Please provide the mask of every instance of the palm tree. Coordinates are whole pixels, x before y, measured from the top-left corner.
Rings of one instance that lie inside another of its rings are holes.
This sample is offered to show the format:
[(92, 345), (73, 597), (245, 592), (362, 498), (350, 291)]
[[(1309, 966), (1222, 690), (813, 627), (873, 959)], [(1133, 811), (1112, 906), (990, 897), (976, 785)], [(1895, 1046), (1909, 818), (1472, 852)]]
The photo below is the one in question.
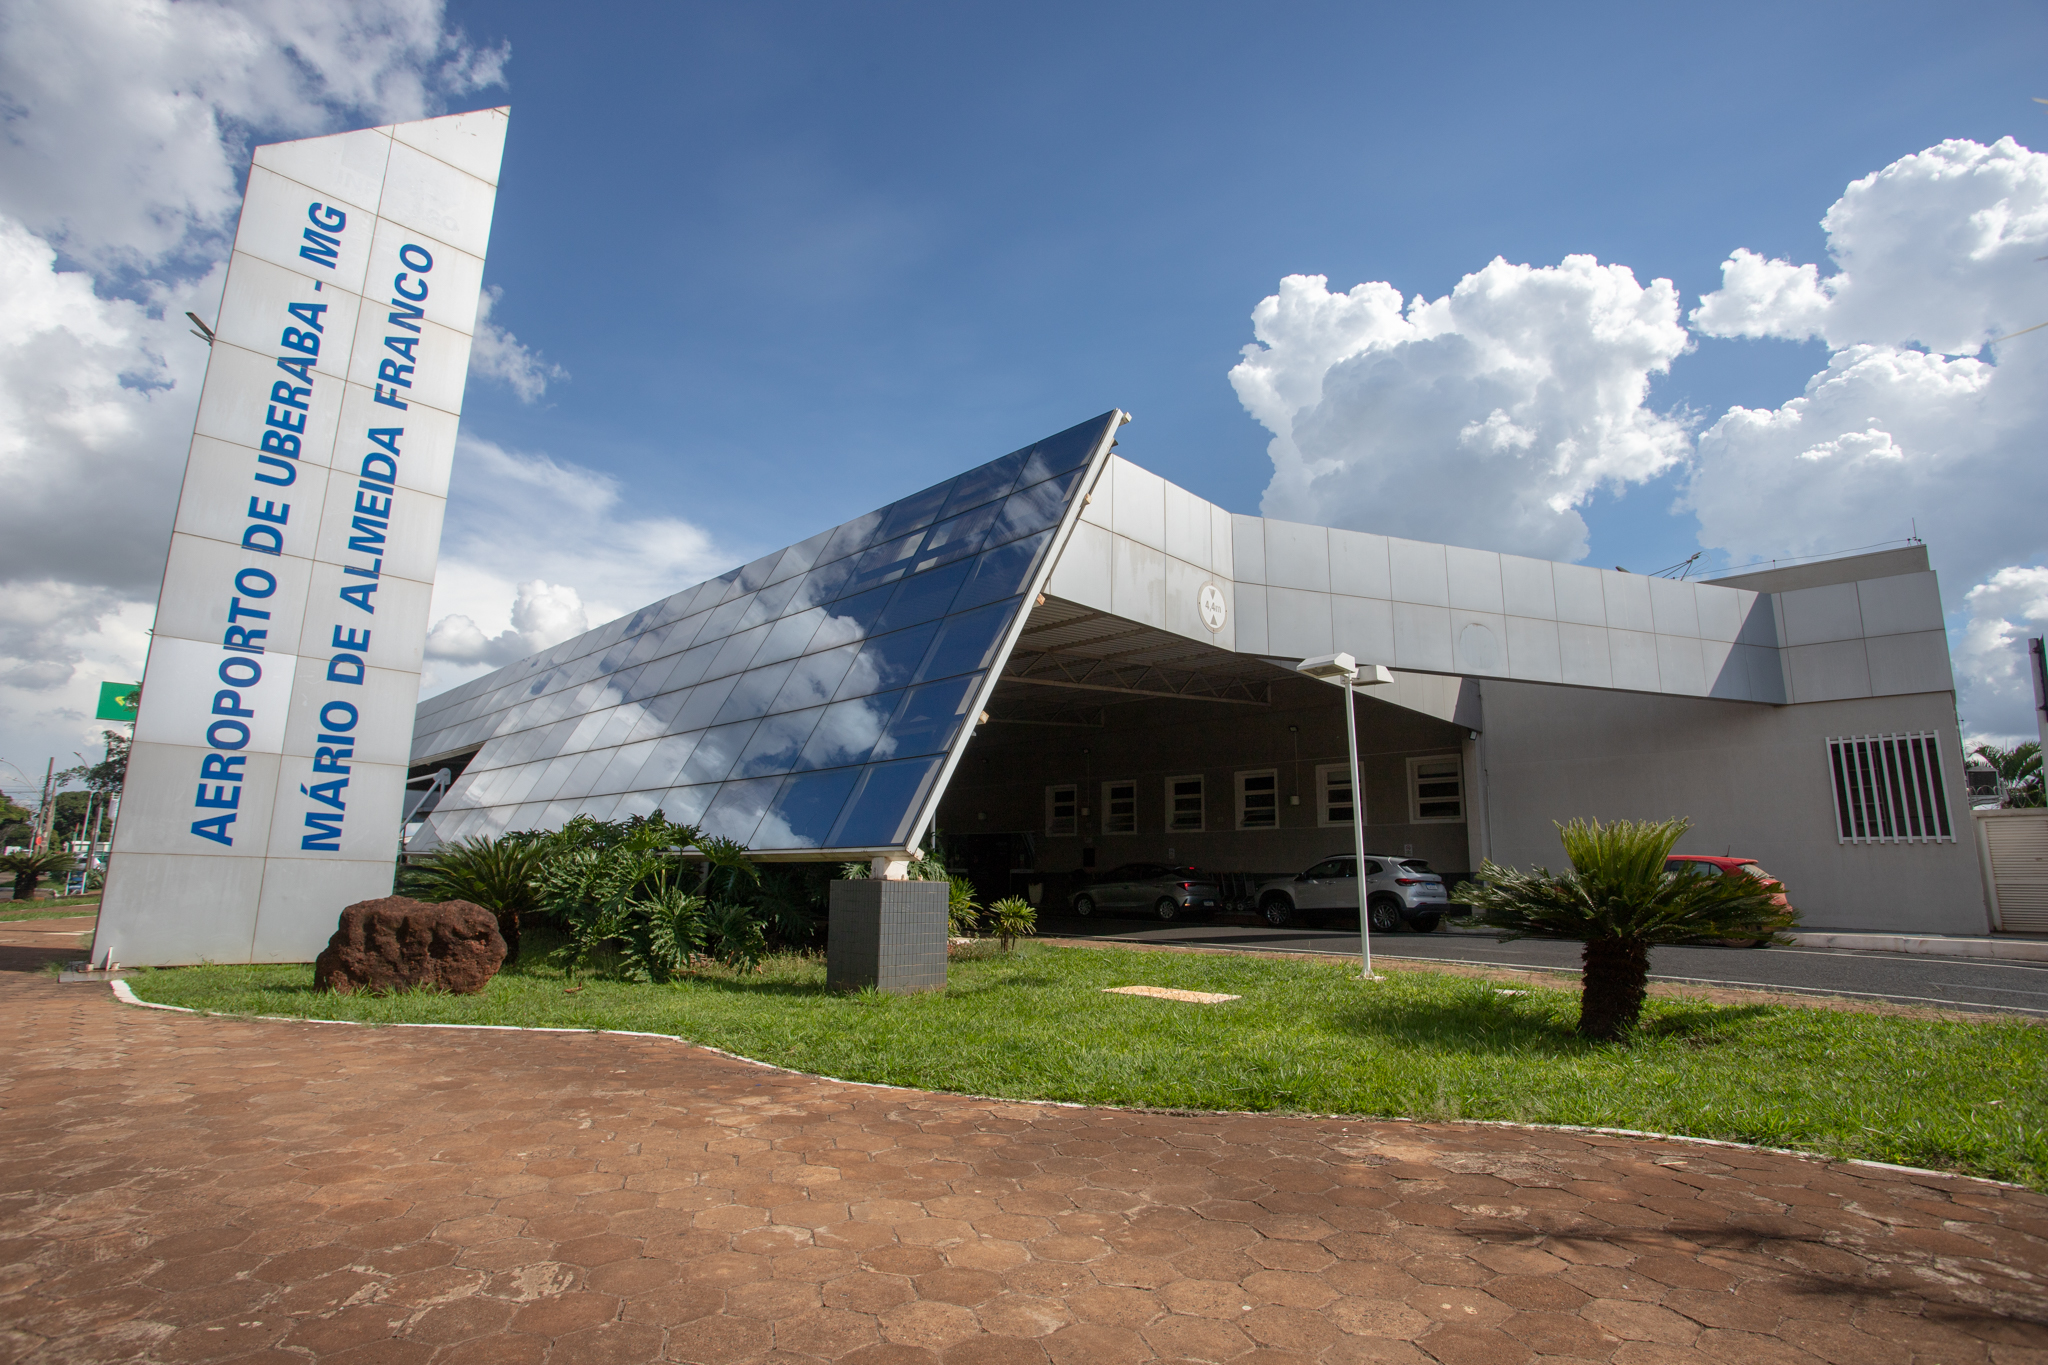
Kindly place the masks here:
[(1580, 1035), (1593, 1039), (1616, 1042), (1638, 1023), (1646, 995), (1649, 948), (1657, 944), (1706, 939), (1771, 937), (1796, 923), (1796, 914), (1778, 901), (1782, 886), (1746, 877), (1671, 870), (1665, 861), (1690, 822), (1574, 821), (1559, 829), (1572, 869), (1558, 874), (1541, 867), (1527, 873), (1485, 862), (1478, 887), (1468, 887), (1466, 899), (1485, 914), (1487, 923), (1505, 930), (1503, 942), (1531, 936), (1583, 942)]
[(547, 852), (541, 844), (527, 840), (471, 838), (439, 848), (424, 861), (407, 869), (406, 888), (423, 900), (433, 902), (464, 900), (492, 911), (507, 946), (507, 966), (519, 956), (521, 916), (538, 908), (537, 882)]
[(42, 877), (73, 866), (77, 860), (74, 855), (51, 848), (30, 849), (0, 856), (0, 871), (13, 876), (13, 898), (17, 901), (32, 901), (38, 883)]
[(2036, 807), (2044, 804), (2041, 747), (2039, 741), (2028, 741), (2010, 748), (1989, 744), (1979, 744), (1972, 752), (1986, 761), (1996, 770), (2008, 793), (2007, 804), (2012, 807)]

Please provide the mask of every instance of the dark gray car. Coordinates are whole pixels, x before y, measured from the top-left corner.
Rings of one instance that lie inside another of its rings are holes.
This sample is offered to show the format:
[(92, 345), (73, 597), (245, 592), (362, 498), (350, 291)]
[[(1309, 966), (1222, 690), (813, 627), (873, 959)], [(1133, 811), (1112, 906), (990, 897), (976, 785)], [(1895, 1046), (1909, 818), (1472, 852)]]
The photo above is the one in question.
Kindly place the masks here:
[(1219, 903), (1219, 886), (1196, 868), (1155, 863), (1129, 863), (1105, 873), (1092, 884), (1074, 893), (1070, 901), (1074, 914), (1085, 917), (1100, 915), (1141, 915), (1170, 921), (1191, 912), (1214, 911)]

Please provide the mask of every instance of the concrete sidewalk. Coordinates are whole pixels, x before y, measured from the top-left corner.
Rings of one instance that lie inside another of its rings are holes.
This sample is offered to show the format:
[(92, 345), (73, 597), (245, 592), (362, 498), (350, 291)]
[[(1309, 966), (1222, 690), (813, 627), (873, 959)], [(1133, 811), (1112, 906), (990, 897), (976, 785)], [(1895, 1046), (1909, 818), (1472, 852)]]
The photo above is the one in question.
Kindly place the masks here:
[(1487, 1126), (1150, 1113), (977, 1100), (816, 1080), (649, 1037), (362, 1027), (221, 1019), (120, 1006), (106, 990), (14, 971), (0, 977), (0, 1361), (483, 1362), (836, 1362), (852, 1365), (1137, 1365), (1154, 1359), (1261, 1365), (1512, 1365), (1530, 1361), (1752, 1365), (2040, 1365), (2048, 1360), (2048, 1198), (1983, 1182), (1685, 1142)]
[(1972, 936), (1954, 935), (1920, 935), (1835, 931), (1800, 931), (1790, 935), (1799, 946), (1929, 956), (2048, 963), (2048, 938), (2001, 935)]

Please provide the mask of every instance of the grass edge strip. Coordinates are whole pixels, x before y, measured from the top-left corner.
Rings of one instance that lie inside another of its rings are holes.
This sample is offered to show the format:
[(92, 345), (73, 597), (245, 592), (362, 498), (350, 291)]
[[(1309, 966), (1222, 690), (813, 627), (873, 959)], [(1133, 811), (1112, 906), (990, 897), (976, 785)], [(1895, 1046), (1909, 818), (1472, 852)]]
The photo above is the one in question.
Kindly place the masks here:
[[(176, 1006), (140, 999), (124, 979), (108, 982), (114, 997), (123, 1004), (155, 1010), (251, 1021), (385, 1028), (567, 1033), (655, 1039), (678, 1044), (766, 1070), (860, 1088), (946, 1096), (996, 1104), (1030, 1104), (1073, 1109), (1100, 1109), (1166, 1116), (1271, 1118), (1278, 1111), (1179, 1110), (992, 1096), (858, 1081), (802, 1071), (749, 1057), (673, 1034), (610, 1029), (452, 1023), (383, 1023), (298, 1016), (249, 1015)], [(1829, 1165), (1845, 1165), (1897, 1174), (1967, 1181), (2010, 1190), (2031, 1191), (2028, 1186), (1960, 1172), (1942, 1171), (1857, 1158), (1831, 1158), (1814, 1152), (1647, 1130), (1475, 1119), (1421, 1120), (1406, 1117), (1303, 1113), (1291, 1115), (1309, 1119), (1407, 1123), (1444, 1122), (1474, 1126), (1594, 1135), (1682, 1143), (1786, 1156)]]

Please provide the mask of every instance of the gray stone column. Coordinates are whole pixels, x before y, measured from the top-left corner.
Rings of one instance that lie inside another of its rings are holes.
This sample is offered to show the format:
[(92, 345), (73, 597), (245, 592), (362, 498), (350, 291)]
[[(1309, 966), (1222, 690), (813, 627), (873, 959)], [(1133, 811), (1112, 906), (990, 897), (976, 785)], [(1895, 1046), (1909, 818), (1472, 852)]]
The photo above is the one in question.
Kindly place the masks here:
[(892, 994), (944, 989), (947, 983), (948, 885), (945, 881), (837, 880), (830, 883), (827, 958), (828, 988), (838, 990), (875, 989)]

